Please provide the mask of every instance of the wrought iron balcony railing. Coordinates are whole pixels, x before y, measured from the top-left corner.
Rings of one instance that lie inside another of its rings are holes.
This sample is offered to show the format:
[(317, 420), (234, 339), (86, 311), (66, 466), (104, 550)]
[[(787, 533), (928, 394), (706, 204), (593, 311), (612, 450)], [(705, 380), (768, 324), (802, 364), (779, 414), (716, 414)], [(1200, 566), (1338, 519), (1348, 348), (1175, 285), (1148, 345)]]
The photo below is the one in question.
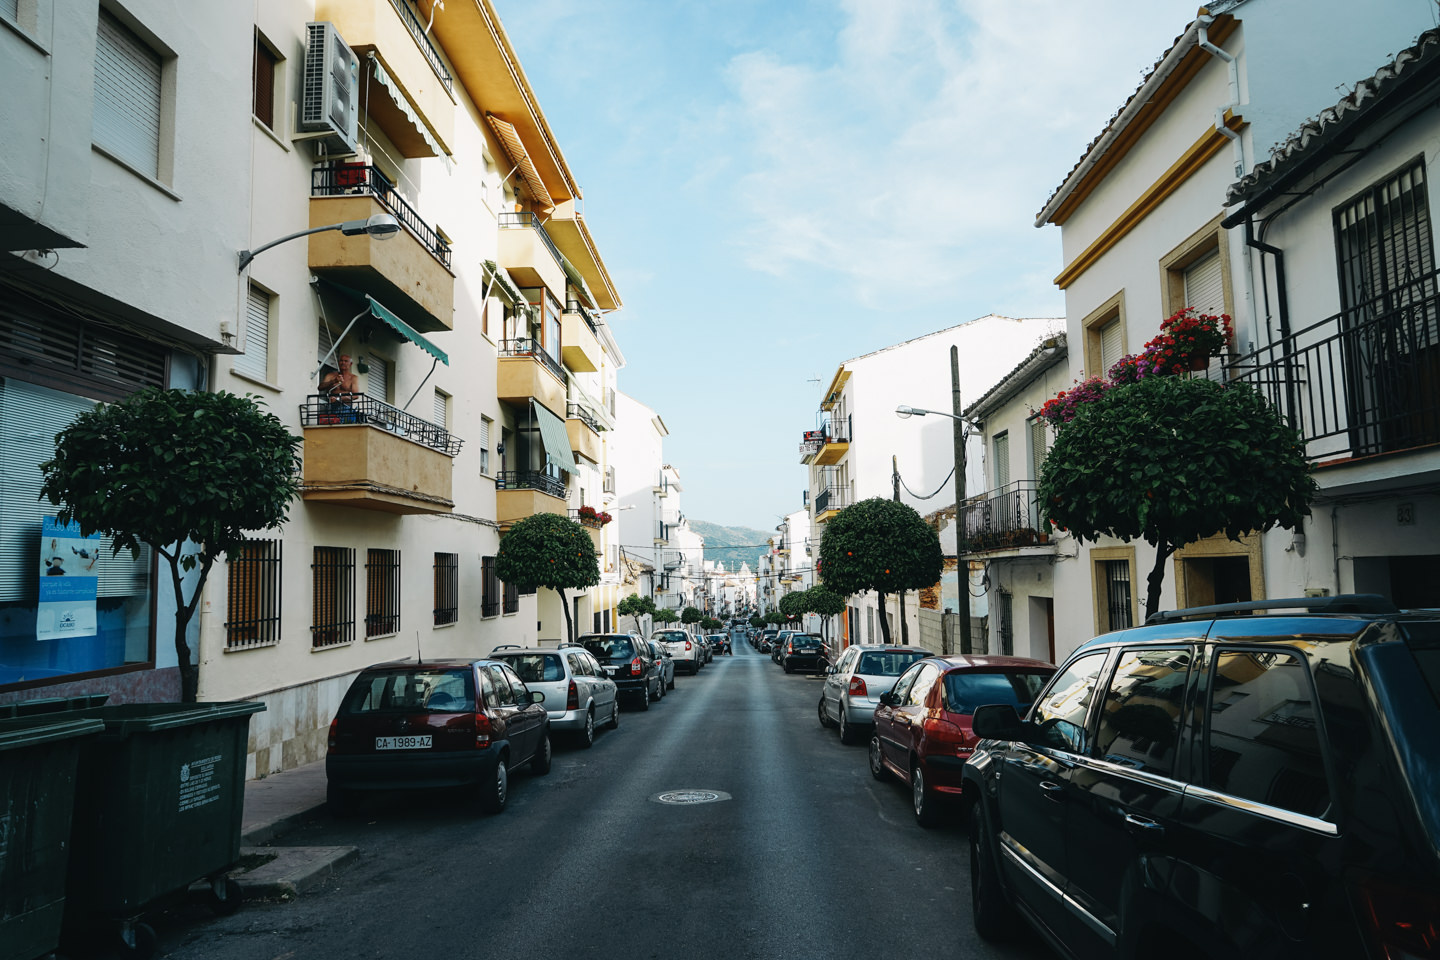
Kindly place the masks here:
[(568, 299), (563, 312), (580, 315), (592, 333), (598, 337), (597, 320), (598, 315), (576, 300)]
[(848, 491), (835, 488), (827, 488), (814, 497), (814, 514), (817, 516), (827, 511), (843, 509), (851, 504), (851, 497)]
[(373, 197), (448, 270), (451, 264), (451, 246), (433, 227), (426, 223), (383, 173), (376, 166), (354, 163), (341, 163), (331, 166), (318, 166), (312, 169), (312, 197), (368, 195)]
[(574, 402), (567, 402), (566, 413), (566, 419), (577, 419), (583, 421), (594, 433), (600, 433), (603, 429), (597, 418), (586, 408), (582, 405)]
[(300, 409), (303, 427), (354, 424), (364, 424), (382, 429), (439, 451), (453, 457), (460, 452), (463, 441), (443, 428), (385, 403), (363, 395), (351, 395), (347, 397), (320, 395), (309, 395)]
[(566, 485), (564, 480), (539, 471), (500, 471), (496, 477), (496, 488), (508, 490), (531, 489), (562, 499), (566, 497)]
[(568, 386), (568, 378), (561, 364), (545, 350), (539, 341), (533, 338), (519, 338), (501, 341), (499, 353), (501, 357), (529, 357), (539, 361), (548, 370)]
[(429, 38), (425, 27), (420, 21), (408, 0), (391, 0), (392, 5), (412, 36), (427, 61), (447, 90), (453, 92), (453, 81), (449, 72)]
[(565, 261), (562, 255), (544, 228), (541, 221), (535, 214), (527, 212), (500, 212), (499, 217), (499, 229), (532, 229), (538, 234), (544, 245), (553, 257), (557, 265), (563, 267)]
[(1248, 383), (1264, 394), (1300, 433), (1310, 459), (1368, 456), (1440, 442), (1440, 275), (1438, 271), (1413, 280), (1369, 301), (1301, 329), (1229, 364), (1227, 370), (1235, 381)]
[(995, 491), (985, 498), (963, 504), (959, 513), (966, 537), (960, 552), (979, 552), (1047, 543), (1049, 535), (1048, 525), (1041, 520), (1036, 497), (1036, 484), (1032, 481), (1015, 481)]

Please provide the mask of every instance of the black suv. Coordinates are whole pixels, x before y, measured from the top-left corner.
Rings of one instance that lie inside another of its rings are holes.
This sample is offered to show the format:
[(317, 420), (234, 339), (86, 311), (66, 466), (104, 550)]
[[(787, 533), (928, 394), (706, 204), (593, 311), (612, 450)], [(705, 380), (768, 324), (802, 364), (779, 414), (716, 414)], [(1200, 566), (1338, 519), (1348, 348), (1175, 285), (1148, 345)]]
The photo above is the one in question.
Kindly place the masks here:
[(616, 682), (617, 696), (630, 698), (641, 711), (649, 710), (650, 702), (662, 698), (661, 668), (647, 640), (628, 634), (588, 634), (580, 637), (580, 642), (599, 662), (608, 677)]
[(1440, 956), (1440, 611), (1400, 612), (1378, 596), (1336, 596), (1221, 605), (1160, 613), (1142, 627), (1107, 634), (1082, 646), (1062, 666), (1022, 721), (1012, 706), (980, 706), (972, 727), (984, 739), (964, 769), (965, 793), (976, 800), (970, 827), (972, 902), (976, 930), (989, 939), (1007, 934), (1017, 909), (1066, 957), (1393, 960)]

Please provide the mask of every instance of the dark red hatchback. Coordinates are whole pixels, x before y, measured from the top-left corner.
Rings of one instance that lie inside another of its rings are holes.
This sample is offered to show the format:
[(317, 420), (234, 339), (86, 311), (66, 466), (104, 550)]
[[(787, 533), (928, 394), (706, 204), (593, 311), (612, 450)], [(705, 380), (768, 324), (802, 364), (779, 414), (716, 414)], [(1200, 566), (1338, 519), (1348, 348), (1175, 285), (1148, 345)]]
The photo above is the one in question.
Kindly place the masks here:
[(938, 824), (944, 802), (960, 798), (963, 784), (962, 770), (979, 739), (971, 731), (971, 717), (977, 705), (1006, 704), (1024, 711), (1057, 669), (1048, 662), (1019, 657), (974, 655), (925, 658), (911, 666), (881, 698), (874, 714), (875, 729), (870, 742), (869, 763), (872, 775), (880, 781), (892, 774), (911, 787), (914, 814), (921, 827)]
[(398, 661), (367, 667), (351, 684), (331, 725), (326, 763), (329, 806), (338, 814), (346, 811), (360, 792), (459, 787), (469, 792), (476, 806), (484, 812), (499, 813), (508, 800), (508, 770), (526, 762), (537, 775), (550, 771), (551, 747), (543, 693), (529, 691), (507, 663), (495, 660)]

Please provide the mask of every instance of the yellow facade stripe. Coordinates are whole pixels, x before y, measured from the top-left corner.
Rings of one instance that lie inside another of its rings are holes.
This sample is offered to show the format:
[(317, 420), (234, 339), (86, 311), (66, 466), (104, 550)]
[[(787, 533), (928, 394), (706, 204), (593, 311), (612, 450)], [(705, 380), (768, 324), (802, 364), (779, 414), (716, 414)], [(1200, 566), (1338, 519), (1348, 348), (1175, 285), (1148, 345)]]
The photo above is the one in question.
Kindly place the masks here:
[[(1053, 280), (1059, 288), (1065, 289), (1102, 257), (1201, 168), (1230, 141), (1228, 137), (1212, 127), (1203, 135), (1117, 219)], [(1225, 117), (1226, 125), (1231, 131), (1237, 131), (1244, 126), (1243, 118), (1227, 110)]]

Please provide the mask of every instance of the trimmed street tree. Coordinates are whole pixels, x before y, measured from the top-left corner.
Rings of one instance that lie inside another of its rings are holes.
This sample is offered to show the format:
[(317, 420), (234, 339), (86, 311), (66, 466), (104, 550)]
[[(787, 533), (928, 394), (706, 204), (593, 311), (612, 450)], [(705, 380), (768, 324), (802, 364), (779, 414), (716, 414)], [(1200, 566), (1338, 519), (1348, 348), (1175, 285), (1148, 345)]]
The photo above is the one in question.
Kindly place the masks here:
[(885, 610), (885, 597), (887, 593), (931, 587), (940, 580), (943, 569), (943, 555), (937, 534), (914, 509), (902, 503), (875, 497), (859, 502), (840, 511), (827, 523), (821, 540), (819, 568), (824, 584), (842, 597), (874, 589), (878, 593), (881, 629), (885, 644), (891, 642), (889, 625)]
[(845, 598), (821, 583), (804, 592), (806, 610), (821, 617), (822, 635), (828, 643), (828, 626), (831, 617), (841, 614), (845, 608)]
[[(39, 466), (45, 477), (40, 494), (59, 507), (56, 518), (62, 523), (77, 522), (84, 536), (97, 532), (112, 538), (114, 553), (127, 548), (135, 557), (146, 544), (168, 562), (176, 605), (173, 641), (179, 667), (183, 702), (195, 702), (198, 692), (199, 663), (192, 663), (186, 633), (215, 560), (242, 547), (247, 532), (279, 528), (299, 491), (300, 461), (297, 450), (301, 442), (271, 413), (263, 412), (253, 398), (224, 392), (210, 393), (150, 388), (80, 415), (56, 437), (55, 456)], [(184, 598), (182, 574), (199, 568), (199, 575), (190, 599)]]
[(659, 609), (653, 616), (653, 621), (662, 624), (672, 624), (679, 621), (679, 617), (673, 610), (663, 609)]
[(760, 615), (752, 615), (749, 619), (750, 626), (756, 629), (760, 629), (763, 628), (766, 622)]
[(801, 618), (806, 611), (804, 591), (798, 591), (785, 594), (779, 601), (779, 610), (787, 620)]
[(640, 633), (640, 618), (647, 614), (653, 617), (658, 611), (651, 597), (636, 594), (631, 594), (621, 599), (616, 608), (617, 615), (622, 616), (630, 615), (634, 617), (636, 632)]
[(680, 617), (680, 621), (687, 626), (697, 624), (703, 619), (703, 614), (699, 609), (692, 606), (687, 606), (682, 611)]
[(701, 621), (700, 625), (702, 630), (708, 632), (717, 632), (723, 625), (720, 620), (713, 618), (706, 618)]
[(1223, 385), (1207, 379), (1158, 376), (1112, 387), (1096, 400), (1079, 405), (1072, 420), (1062, 426), (1042, 468), (1038, 496), (1048, 520), (1084, 541), (1107, 535), (1126, 541), (1140, 538), (1156, 547), (1156, 560), (1147, 580), (1146, 618), (1157, 612), (1166, 562), (1180, 547), (1223, 532), (1232, 540), (1279, 525), (1298, 530), (1317, 488), (1298, 435), (1257, 391), (1244, 384)]
[(496, 575), (502, 581), (548, 588), (556, 591), (559, 595), (567, 627), (567, 639), (573, 642), (575, 637), (570, 608), (565, 596), (565, 589), (581, 589), (598, 584), (600, 575), (596, 551), (588, 531), (577, 521), (550, 513), (538, 513), (516, 522), (501, 539), (496, 562)]

